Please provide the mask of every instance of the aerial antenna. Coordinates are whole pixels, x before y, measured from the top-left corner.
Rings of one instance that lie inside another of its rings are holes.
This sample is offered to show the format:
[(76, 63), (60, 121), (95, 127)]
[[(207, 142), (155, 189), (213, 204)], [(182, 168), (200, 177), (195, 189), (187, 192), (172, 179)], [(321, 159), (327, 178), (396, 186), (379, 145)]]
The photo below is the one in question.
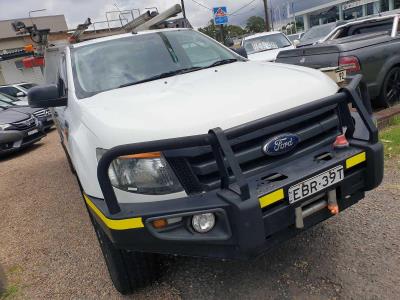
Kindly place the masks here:
[(37, 10), (33, 10), (29, 11), (29, 12), (28, 14), (31, 21), (32, 25), (34, 25), (31, 14), (34, 13), (48, 10), (46, 9), (39, 9)]

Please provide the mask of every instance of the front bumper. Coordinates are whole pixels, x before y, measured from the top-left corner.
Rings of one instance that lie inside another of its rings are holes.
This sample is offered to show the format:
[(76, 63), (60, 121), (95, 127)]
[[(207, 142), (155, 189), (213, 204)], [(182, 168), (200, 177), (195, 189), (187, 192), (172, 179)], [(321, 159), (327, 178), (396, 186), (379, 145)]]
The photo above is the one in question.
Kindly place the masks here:
[[(23, 131), (13, 130), (6, 130), (1, 132), (0, 139), (0, 154), (5, 154), (14, 152), (20, 150), (33, 144), (41, 140), (46, 134), (41, 130), (43, 129), (36, 127), (38, 128), (34, 128), (27, 130)], [(33, 134), (30, 134), (33, 130), (37, 130), (37, 132)]]
[[(116, 246), (120, 248), (137, 251), (230, 259), (235, 258), (243, 259), (255, 257), (277, 244), (332, 216), (325, 206), (304, 218), (302, 229), (296, 223), (297, 219), (296, 210), (305, 210), (327, 200), (327, 191), (335, 191), (337, 202), (341, 211), (356, 203), (364, 197), (365, 191), (370, 190), (379, 185), (383, 177), (383, 147), (379, 142), (373, 145), (354, 141), (348, 150), (331, 151), (333, 158), (328, 161), (315, 161), (315, 153), (279, 168), (279, 172), (284, 173), (288, 178), (264, 188), (262, 181), (263, 174), (248, 178), (251, 198), (243, 202), (237, 193), (227, 190), (223, 191), (219, 190), (179, 199), (156, 202), (149, 204), (121, 204), (121, 212), (113, 215), (109, 213), (105, 201), (85, 195), (86, 201), (93, 215)], [(315, 195), (303, 199), (290, 205), (287, 197), (289, 187), (341, 164), (345, 170), (344, 180)], [(192, 215), (201, 212), (213, 212), (216, 216), (216, 225), (213, 230), (205, 234), (196, 233), (191, 229), (190, 220)], [(151, 223), (153, 219), (182, 217), (181, 222), (162, 230), (155, 229)], [(263, 208), (260, 200), (261, 196), (283, 189), (283, 199), (278, 200)], [(361, 153), (365, 153), (365, 159), (358, 160), (353, 166), (345, 162), (349, 159)]]
[[(332, 212), (326, 208), (328, 203), (335, 202), (341, 211), (354, 204), (364, 197), (364, 192), (379, 186), (383, 177), (383, 146), (378, 140), (378, 132), (357, 91), (361, 79), (359, 76), (338, 94), (240, 126), (223, 131), (219, 128), (210, 130), (209, 134), (119, 146), (107, 151), (99, 161), (97, 175), (105, 200), (84, 196), (91, 213), (115, 245), (121, 248), (136, 251), (222, 258), (253, 258), (278, 243), (330, 217)], [(132, 154), (183, 149), (200, 146), (210, 146), (217, 165), (220, 178), (220, 188), (215, 189), (178, 199), (147, 203), (118, 203), (108, 175), (108, 170), (111, 163), (117, 157)], [(271, 165), (260, 172), (245, 176), (232, 149), (229, 139), (244, 135), (323, 107), (336, 105), (342, 127), (346, 126), (350, 147), (335, 151), (330, 144), (306, 153), (297, 159), (294, 154), (292, 159), (278, 165)], [(344, 179), (291, 205), (288, 200), (288, 191), (290, 187), (338, 166), (342, 166), (344, 170)], [(205, 234), (195, 233), (190, 224), (192, 215), (211, 211), (216, 217), (216, 224), (213, 230)], [(151, 222), (160, 219), (179, 220), (166, 227), (157, 230)], [(349, 101), (357, 110), (361, 124), (356, 125), (349, 109)], [(267, 178), (272, 174), (281, 174), (279, 181)]]

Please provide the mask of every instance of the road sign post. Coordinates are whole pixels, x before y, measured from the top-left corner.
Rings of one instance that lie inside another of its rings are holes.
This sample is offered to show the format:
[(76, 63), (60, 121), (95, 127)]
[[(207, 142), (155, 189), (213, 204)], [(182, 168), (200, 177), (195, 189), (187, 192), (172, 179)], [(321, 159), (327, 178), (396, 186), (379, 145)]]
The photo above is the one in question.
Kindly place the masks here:
[(220, 42), (223, 43), (224, 43), (224, 25), (228, 23), (227, 7), (215, 7), (213, 8), (214, 18), (214, 23), (215, 25), (220, 27)]

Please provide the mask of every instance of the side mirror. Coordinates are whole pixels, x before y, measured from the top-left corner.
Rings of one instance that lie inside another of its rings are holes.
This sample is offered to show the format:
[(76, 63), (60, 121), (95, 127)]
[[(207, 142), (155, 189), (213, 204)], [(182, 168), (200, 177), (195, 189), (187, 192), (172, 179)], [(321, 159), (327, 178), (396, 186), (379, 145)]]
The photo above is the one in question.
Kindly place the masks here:
[(240, 47), (238, 48), (230, 49), (235, 52), (241, 56), (245, 58), (248, 58), (248, 55), (246, 49), (244, 47)]
[(52, 84), (50, 85), (43, 85), (34, 87), (28, 90), (28, 102), (31, 107), (43, 108), (67, 106), (67, 98), (64, 97), (62, 98), (59, 97), (59, 91), (57, 85)]
[(27, 95), (23, 92), (17, 92), (16, 95), (16, 97), (24, 97)]
[(300, 44), (300, 40), (297, 39), (293, 41), (293, 45), (296, 47)]
[(233, 47), (234, 46), (234, 42), (233, 39), (229, 38), (227, 39), (226, 39), (225, 43), (227, 47)]

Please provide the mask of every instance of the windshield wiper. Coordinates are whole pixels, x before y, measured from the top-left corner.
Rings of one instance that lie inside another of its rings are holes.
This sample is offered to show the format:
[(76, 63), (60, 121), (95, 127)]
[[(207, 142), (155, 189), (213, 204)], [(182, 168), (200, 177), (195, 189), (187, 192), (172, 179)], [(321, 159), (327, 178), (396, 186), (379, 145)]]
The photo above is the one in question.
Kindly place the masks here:
[(205, 67), (203, 68), (209, 68), (222, 65), (231, 63), (236, 62), (239, 60), (237, 59), (222, 59), (224, 60), (219, 60), (213, 63), (212, 64)]
[(118, 88), (121, 88), (138, 84), (156, 80), (173, 76), (187, 73), (203, 69), (200, 67), (190, 67), (192, 68), (188, 68), (180, 69), (163, 73), (157, 75), (141, 80), (125, 84), (119, 86)]

